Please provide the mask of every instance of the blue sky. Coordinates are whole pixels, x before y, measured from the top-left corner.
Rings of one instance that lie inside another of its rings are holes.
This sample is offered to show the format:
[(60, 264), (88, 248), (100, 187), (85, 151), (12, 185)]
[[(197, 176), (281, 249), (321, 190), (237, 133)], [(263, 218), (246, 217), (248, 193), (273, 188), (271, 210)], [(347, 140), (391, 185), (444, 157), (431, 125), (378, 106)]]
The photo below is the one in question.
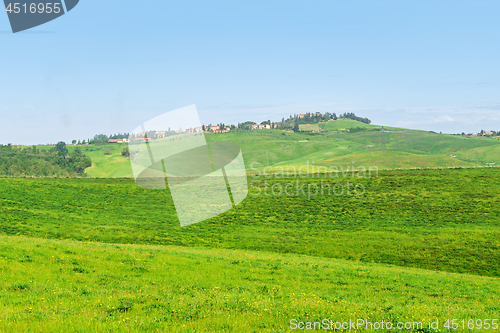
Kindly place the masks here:
[(162, 113), (195, 103), (203, 123), (279, 120), (291, 114), (309, 112), (354, 112), (379, 124), (454, 133), (491, 129), (500, 130), (500, 24), (498, 18), (500, 2), (496, 1), (286, 1), (260, 1), (244, 2), (228, 1), (138, 2), (82, 0), (71, 12), (53, 21), (22, 33), (12, 34), (6, 13), (0, 15), (0, 143), (29, 144), (86, 139), (98, 133), (128, 132), (141, 123)]

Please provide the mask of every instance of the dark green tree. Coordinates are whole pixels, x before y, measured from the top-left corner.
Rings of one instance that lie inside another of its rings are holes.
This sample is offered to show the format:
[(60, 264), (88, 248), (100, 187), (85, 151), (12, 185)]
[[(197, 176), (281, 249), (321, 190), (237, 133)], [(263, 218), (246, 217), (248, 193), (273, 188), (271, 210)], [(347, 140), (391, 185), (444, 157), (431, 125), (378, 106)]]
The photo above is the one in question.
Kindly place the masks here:
[(125, 157), (129, 157), (130, 153), (129, 154), (129, 149), (128, 145), (122, 150), (121, 155)]
[(108, 142), (108, 136), (107, 136), (103, 134), (98, 134), (100, 135), (95, 135), (93, 141), (92, 139), (91, 143), (96, 144), (104, 144)]
[(299, 123), (298, 118), (295, 118), (293, 130), (294, 132), (298, 132), (299, 130)]
[(68, 155), (68, 150), (66, 146), (66, 143), (62, 141), (61, 141), (57, 143), (55, 147), (55, 151), (56, 151), (58, 155), (63, 157), (67, 155)]

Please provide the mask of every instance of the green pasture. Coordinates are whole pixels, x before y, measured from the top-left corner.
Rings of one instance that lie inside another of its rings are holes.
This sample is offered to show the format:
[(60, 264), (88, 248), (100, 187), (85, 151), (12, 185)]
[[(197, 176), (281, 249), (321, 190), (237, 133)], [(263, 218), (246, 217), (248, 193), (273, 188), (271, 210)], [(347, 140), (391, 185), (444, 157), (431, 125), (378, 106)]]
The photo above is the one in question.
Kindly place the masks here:
[(131, 179), (46, 179), (0, 178), (0, 232), (9, 235), (117, 243), (196, 246), (299, 254), (445, 271), (500, 277), (500, 168), (481, 169), (456, 169), (381, 171), (377, 174), (344, 171), (319, 175), (296, 174), (285, 177), (256, 173), (249, 177), (249, 193), (246, 199), (235, 208), (221, 215), (188, 227), (180, 228), (169, 190), (148, 190), (138, 187)]
[[(343, 168), (355, 166), (375, 166), (380, 169), (452, 167), (489, 166), (500, 164), (500, 141), (496, 138), (468, 137), (458, 135), (442, 134), (424, 131), (387, 127), (382, 132), (382, 126), (370, 125), (347, 119), (301, 126), (302, 132), (296, 133), (278, 130), (269, 130), (235, 131), (221, 134), (205, 133), (207, 142), (232, 142), (240, 146), (248, 169), (279, 168), (289, 166), (298, 168), (312, 165)], [(127, 144), (109, 144), (100, 146), (90, 145), (83, 148), (84, 153), (92, 159), (94, 165), (86, 170), (87, 176), (100, 178), (115, 177), (132, 177), (132, 172), (129, 159), (120, 154)], [(366, 130), (346, 132), (342, 129), (366, 128)], [(111, 149), (112, 153), (108, 155), (103, 154), (106, 149)], [(316, 132), (319, 128), (323, 129), (321, 133)]]
[(427, 329), (427, 322), (439, 320), (441, 329), (448, 318), (473, 319), (499, 318), (500, 281), (496, 278), (434, 271), (288, 254), (235, 250), (142, 245), (124, 245), (0, 236), (0, 270), (2, 278), (0, 284), (0, 332), (264, 332), (291, 332), (291, 320), (307, 323), (322, 322), (325, 318), (329, 323), (355, 321), (360, 318), (371, 322), (422, 323), (424, 329), (405, 330), (415, 332), (435, 332)]

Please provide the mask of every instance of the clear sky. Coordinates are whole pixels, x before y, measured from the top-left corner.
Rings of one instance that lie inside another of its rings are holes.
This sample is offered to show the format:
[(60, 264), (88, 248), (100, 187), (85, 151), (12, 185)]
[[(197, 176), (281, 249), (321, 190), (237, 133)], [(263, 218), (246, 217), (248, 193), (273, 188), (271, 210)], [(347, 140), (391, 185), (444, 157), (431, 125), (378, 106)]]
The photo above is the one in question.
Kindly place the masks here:
[(0, 143), (31, 144), (86, 139), (100, 133), (128, 132), (145, 121), (165, 112), (192, 104), (197, 106), (203, 123), (279, 120), (292, 114), (310, 112), (354, 112), (378, 124), (455, 133), (494, 129), (500, 131), (500, 1), (355, 1), (146, 1), (138, 2), (82, 0), (71, 12), (53, 21), (25, 32), (12, 34), (6, 13), (0, 15)]

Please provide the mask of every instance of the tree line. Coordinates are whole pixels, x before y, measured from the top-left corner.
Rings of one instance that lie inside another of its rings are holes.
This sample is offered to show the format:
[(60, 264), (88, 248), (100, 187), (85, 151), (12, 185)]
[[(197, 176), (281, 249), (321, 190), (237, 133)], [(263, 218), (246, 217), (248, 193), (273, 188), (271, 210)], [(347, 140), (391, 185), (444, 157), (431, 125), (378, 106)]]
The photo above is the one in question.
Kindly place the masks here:
[[(371, 120), (365, 117), (361, 117), (357, 116), (353, 113), (344, 113), (337, 116), (336, 113), (331, 113), (327, 112), (323, 114), (319, 113), (307, 113), (301, 116), (297, 115), (291, 115), (286, 119), (284, 118), (280, 121), (274, 123), (268, 120), (261, 122), (262, 125), (270, 125), (272, 129), (291, 130), (295, 132), (299, 132), (299, 124), (311, 124), (329, 121), (329, 120), (348, 119), (358, 121), (363, 123), (370, 124)], [(256, 123), (251, 121), (246, 122), (238, 124), (238, 130), (251, 130)]]
[(90, 158), (84, 155), (78, 146), (74, 151), (69, 152), (64, 142), (59, 142), (53, 147), (45, 149), (36, 146), (24, 147), (12, 146), (11, 144), (5, 145), (0, 145), (0, 176), (18, 176), (73, 177), (85, 175), (85, 168), (90, 167), (92, 163)]

